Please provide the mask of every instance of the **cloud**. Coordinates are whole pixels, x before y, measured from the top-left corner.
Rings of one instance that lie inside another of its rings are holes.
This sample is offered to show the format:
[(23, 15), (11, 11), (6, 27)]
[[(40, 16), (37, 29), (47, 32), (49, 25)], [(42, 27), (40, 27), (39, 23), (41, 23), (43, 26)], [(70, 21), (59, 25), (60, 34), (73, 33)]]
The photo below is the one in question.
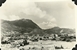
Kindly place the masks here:
[[(75, 13), (74, 9), (75, 11), (74, 3), (71, 2), (73, 1), (64, 1), (66, 2), (60, 1), (56, 1), (58, 2), (38, 2), (36, 3), (39, 8), (44, 11), (45, 10), (49, 15), (54, 17), (56, 20), (56, 22), (59, 27), (66, 28), (64, 27), (69, 28), (75, 28), (75, 15), (74, 17)], [(44, 5), (45, 5), (45, 6), (44, 7)], [(51, 18), (50, 17), (50, 19), (51, 19)], [(52, 20), (53, 20), (53, 19), (52, 18)]]
[[(26, 0), (21, 1), (21, 0), (16, 0), (14, 1), (14, 0), (8, 0), (8, 1), (6, 1), (6, 3), (0, 9), (2, 11), (2, 15), (0, 15), (0, 16), (3, 16), (0, 18), (5, 19), (5, 20), (16, 20), (16, 19), (21, 19), (21, 18), (30, 19), (33, 20), (35, 23), (37, 23), (41, 28), (43, 28), (43, 29), (51, 28), (53, 27), (56, 26), (56, 19), (54, 17), (48, 14), (48, 15), (47, 12), (40, 9), (39, 7), (38, 8), (35, 2), (26, 2)], [(19, 1), (18, 3), (17, 1)], [(2, 17), (3, 17), (3, 18)], [(46, 23), (46, 24), (45, 24)]]

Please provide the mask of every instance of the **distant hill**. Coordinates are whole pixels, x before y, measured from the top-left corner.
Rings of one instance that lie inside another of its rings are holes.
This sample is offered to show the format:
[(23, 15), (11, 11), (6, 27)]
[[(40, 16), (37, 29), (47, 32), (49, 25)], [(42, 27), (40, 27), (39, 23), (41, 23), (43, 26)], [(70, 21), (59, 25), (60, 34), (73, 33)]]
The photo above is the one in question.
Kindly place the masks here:
[[(29, 19), (19, 19), (19, 20), (14, 20), (14, 21), (7, 21), (7, 20), (2, 20), (2, 22), (1, 22), (1, 30), (2, 30), (2, 34), (4, 37), (5, 35), (13, 36), (14, 35), (14, 36), (20, 36), (20, 35), (24, 35), (24, 33), (27, 33), (27, 36), (29, 34), (29, 35), (37, 35), (38, 34), (43, 36), (44, 34), (49, 34), (50, 35), (50, 34), (61, 34), (61, 31), (62, 31), (62, 33), (71, 34), (71, 33), (75, 33), (75, 30), (72, 29), (68, 29), (68, 28), (60, 28), (60, 27), (54, 27), (49, 29), (46, 29), (45, 30), (39, 27), (37, 24), (33, 22), (32, 20)], [(62, 31), (63, 30), (63, 31)]]
[(65, 28), (60, 28), (63, 30), (62, 33), (73, 34), (75, 34), (75, 32), (76, 34), (75, 29)]
[(48, 33), (49, 34), (63, 34), (61, 33), (70, 34), (75, 34), (75, 30), (74, 29), (64, 28), (56, 27), (52, 27), (54, 28), (44, 30), (44, 32)]
[[(17, 34), (15, 32), (18, 32), (22, 34), (25, 33), (30, 33), (32, 30), (37, 29), (42, 29), (40, 27), (31, 20), (29, 19), (19, 19), (21, 20), (10, 21), (2, 20), (1, 25), (1, 29), (3, 33), (4, 34), (12, 34), (14, 31), (14, 34)], [(6, 32), (7, 32), (8, 33), (6, 33)], [(10, 32), (11, 33), (9, 33), (9, 32)]]
[(56, 27), (52, 27), (54, 28), (44, 30), (44, 32), (45, 32), (49, 34), (56, 34), (60, 33), (61, 29), (62, 28)]

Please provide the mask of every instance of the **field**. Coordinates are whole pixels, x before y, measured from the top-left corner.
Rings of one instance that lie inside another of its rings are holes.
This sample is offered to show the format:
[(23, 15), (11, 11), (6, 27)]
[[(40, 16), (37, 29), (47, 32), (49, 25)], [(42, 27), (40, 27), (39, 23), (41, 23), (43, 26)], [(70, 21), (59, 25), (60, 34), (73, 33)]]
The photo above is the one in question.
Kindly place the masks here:
[[(64, 50), (67, 49), (71, 49), (75, 46), (75, 42), (70, 42), (58, 41), (53, 41), (47, 40), (49, 41), (42, 41), (34, 42), (30, 42), (30, 44), (28, 45), (22, 46), (18, 48), (14, 47), (16, 48), (12, 48), (10, 44), (4, 44), (1, 46), (2, 50), (21, 50), (19, 49), (24, 48), (26, 50), (41, 50), (41, 47), (43, 47), (43, 49), (42, 50), (58, 50), (60, 49), (55, 49), (55, 45), (56, 46), (60, 47), (62, 45), (64, 49)], [(31, 49), (34, 47), (36, 49)]]

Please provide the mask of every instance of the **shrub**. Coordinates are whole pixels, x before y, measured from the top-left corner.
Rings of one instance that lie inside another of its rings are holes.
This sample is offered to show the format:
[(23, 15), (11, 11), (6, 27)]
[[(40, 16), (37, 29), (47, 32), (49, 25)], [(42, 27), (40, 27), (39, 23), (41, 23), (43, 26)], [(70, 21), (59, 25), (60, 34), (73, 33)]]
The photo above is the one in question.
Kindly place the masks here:
[(10, 42), (8, 41), (3, 41), (0, 43), (5, 44), (10, 44)]

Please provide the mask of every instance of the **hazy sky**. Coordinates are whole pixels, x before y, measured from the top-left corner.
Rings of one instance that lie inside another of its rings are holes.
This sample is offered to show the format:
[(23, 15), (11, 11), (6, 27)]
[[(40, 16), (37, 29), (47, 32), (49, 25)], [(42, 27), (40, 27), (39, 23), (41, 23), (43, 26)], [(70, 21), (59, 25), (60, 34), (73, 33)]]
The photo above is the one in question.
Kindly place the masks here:
[(74, 10), (74, 6), (72, 2), (70, 1), (68, 2), (64, 1), (66, 2), (62, 1), (59, 1), (55, 2), (56, 1), (50, 2), (28, 2), (25, 0), (20, 1), (22, 0), (7, 0), (0, 9), (0, 15), (1, 19), (10, 20), (15, 20), (23, 18), (27, 19), (31, 19), (32, 20), (40, 26), (41, 28), (46, 29), (51, 28), (56, 26), (63, 27), (74, 28), (75, 26)]

